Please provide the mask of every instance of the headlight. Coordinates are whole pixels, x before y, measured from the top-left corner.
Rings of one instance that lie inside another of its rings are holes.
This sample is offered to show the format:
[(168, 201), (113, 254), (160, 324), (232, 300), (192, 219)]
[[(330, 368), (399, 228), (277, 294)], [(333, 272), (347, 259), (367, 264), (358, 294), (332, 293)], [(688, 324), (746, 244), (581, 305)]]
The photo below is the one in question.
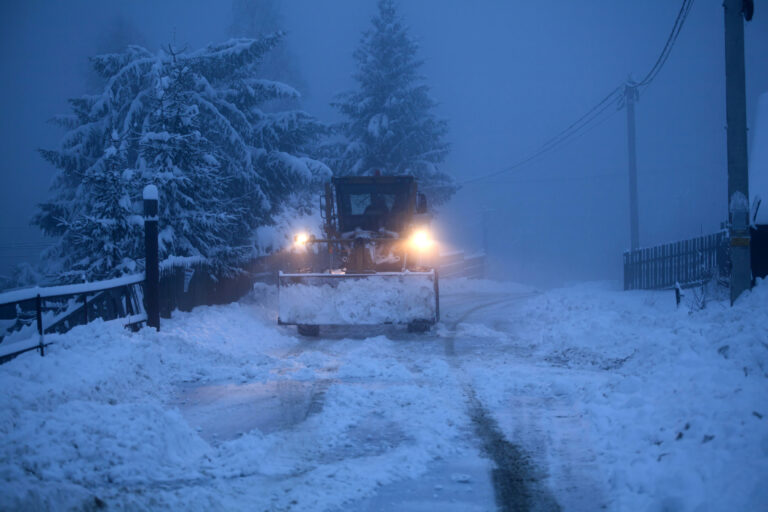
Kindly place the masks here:
[(433, 245), (433, 241), (428, 231), (423, 229), (419, 229), (414, 232), (410, 239), (410, 243), (413, 248), (420, 251), (426, 250)]
[(304, 246), (309, 240), (309, 235), (306, 233), (302, 232), (295, 235), (294, 236), (294, 241), (295, 245), (300, 246)]

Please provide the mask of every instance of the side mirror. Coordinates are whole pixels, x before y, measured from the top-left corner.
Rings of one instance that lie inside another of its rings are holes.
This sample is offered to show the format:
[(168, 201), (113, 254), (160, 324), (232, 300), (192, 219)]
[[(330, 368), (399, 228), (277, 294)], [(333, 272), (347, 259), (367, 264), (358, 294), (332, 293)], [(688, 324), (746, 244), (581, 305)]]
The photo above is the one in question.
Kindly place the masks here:
[(422, 214), (427, 213), (427, 201), (426, 196), (422, 193), (418, 193), (417, 197), (416, 212), (418, 214)]

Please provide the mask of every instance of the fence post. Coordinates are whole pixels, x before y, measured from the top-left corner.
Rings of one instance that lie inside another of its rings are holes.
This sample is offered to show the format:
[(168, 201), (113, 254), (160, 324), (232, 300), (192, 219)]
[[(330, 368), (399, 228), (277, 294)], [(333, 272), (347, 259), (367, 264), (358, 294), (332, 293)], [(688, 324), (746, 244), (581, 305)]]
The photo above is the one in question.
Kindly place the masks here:
[(158, 234), (159, 193), (156, 185), (148, 185), (143, 189), (144, 211), (145, 243), (145, 307), (147, 315), (147, 325), (160, 331), (159, 298), (159, 257)]
[(36, 317), (37, 327), (39, 335), (39, 346), (41, 357), (44, 356), (44, 337), (42, 319), (42, 310), (41, 297), (39, 292), (36, 297)]
[(625, 291), (629, 289), (629, 270), (628, 257), (628, 253), (625, 251), (623, 255), (624, 277), (624, 289)]

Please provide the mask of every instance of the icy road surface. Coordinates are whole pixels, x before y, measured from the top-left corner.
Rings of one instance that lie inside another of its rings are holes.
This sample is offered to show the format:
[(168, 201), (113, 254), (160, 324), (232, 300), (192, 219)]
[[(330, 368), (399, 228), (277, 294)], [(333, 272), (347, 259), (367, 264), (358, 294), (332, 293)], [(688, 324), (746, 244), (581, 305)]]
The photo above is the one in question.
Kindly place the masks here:
[(459, 280), (441, 283), (443, 320), (430, 335), (411, 335), (398, 328), (330, 329), (319, 339), (299, 338), (292, 329), (275, 327), (275, 289), (262, 286), (237, 305), (199, 308), (164, 322), (161, 334), (145, 329), (133, 335), (114, 323), (94, 322), (57, 338), (44, 359), (31, 352), (0, 367), (0, 510), (134, 509), (295, 511), (334, 510), (460, 511), (505, 510), (756, 510), (768, 508), (768, 406), (768, 287), (763, 282), (733, 308), (711, 301), (705, 310), (676, 309), (671, 292), (619, 292), (606, 285), (583, 285), (543, 292), (512, 284)]

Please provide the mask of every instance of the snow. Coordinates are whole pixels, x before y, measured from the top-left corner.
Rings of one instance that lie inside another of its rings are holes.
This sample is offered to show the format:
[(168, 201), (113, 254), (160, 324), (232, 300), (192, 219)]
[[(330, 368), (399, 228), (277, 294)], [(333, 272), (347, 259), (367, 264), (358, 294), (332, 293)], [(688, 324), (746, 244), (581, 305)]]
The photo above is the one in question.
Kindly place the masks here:
[(749, 168), (749, 190), (753, 200), (760, 198), (764, 201), (757, 213), (756, 224), (768, 224), (768, 188), (768, 92), (764, 92), (759, 98), (753, 136), (751, 142)]
[(158, 190), (156, 186), (151, 184), (144, 187), (143, 192), (143, 200), (159, 200), (159, 194)]
[(180, 256), (172, 255), (162, 260), (159, 264), (161, 273), (172, 271), (178, 268), (183, 268), (187, 269), (196, 266), (203, 265), (206, 263), (206, 259), (201, 256)]
[(375, 276), (349, 276), (314, 274), (308, 275), (296, 274), (281, 277), (279, 305), (279, 317), (282, 322), (296, 324), (346, 325), (368, 325), (388, 323), (405, 323), (415, 320), (433, 320), (437, 314), (434, 284), (434, 273), (414, 273), (379, 274)]
[[(40, 338), (38, 334), (33, 337), (28, 337), (20, 341), (16, 341), (8, 342), (6, 339), (0, 346), (0, 357), (6, 356), (34, 348), (40, 346)], [(36, 328), (34, 332), (36, 333)]]
[(146, 328), (132, 334), (118, 322), (97, 321), (45, 339), (53, 342), (43, 359), (32, 351), (0, 367), (0, 509), (72, 509), (277, 510), (494, 510), (491, 472), (497, 469), (480, 448), (466, 404), (469, 389), (497, 423), (501, 433), (543, 471), (541, 482), (565, 510), (765, 510), (768, 505), (768, 414), (764, 399), (768, 385), (768, 284), (762, 281), (732, 307), (714, 297), (702, 311), (686, 303), (677, 309), (673, 292), (622, 292), (607, 284), (582, 284), (544, 292), (515, 284), (458, 279), (441, 281), (443, 320), (431, 335), (413, 335), (392, 327), (330, 332), (310, 342), (296, 336), (294, 329), (275, 326), (277, 289), (261, 284), (241, 303), (199, 308), (163, 321), (161, 332)]
[(383, 136), (382, 130), (386, 133), (389, 124), (388, 115), (381, 113), (379, 113), (372, 116), (368, 124), (368, 133), (374, 138), (379, 138)]
[(747, 228), (750, 222), (749, 216), (750, 210), (750, 206), (746, 196), (742, 192), (736, 191), (731, 196), (729, 203), (729, 209), (734, 227), (741, 227), (745, 229)]
[[(547, 456), (551, 482), (562, 489), (569, 484), (592, 491), (592, 498), (607, 504), (608, 510), (765, 510), (768, 492), (762, 482), (768, 474), (768, 431), (764, 402), (768, 373), (768, 286), (764, 282), (732, 309), (725, 303), (711, 302), (705, 310), (676, 309), (671, 292), (614, 292), (601, 286), (581, 286), (545, 293), (532, 299), (509, 318), (488, 314), (484, 320), (507, 334), (505, 355), (488, 364), (466, 366), (480, 397), (496, 415), (506, 434), (536, 447)], [(576, 498), (561, 491), (561, 505), (576, 500), (575, 510), (585, 509)]]

